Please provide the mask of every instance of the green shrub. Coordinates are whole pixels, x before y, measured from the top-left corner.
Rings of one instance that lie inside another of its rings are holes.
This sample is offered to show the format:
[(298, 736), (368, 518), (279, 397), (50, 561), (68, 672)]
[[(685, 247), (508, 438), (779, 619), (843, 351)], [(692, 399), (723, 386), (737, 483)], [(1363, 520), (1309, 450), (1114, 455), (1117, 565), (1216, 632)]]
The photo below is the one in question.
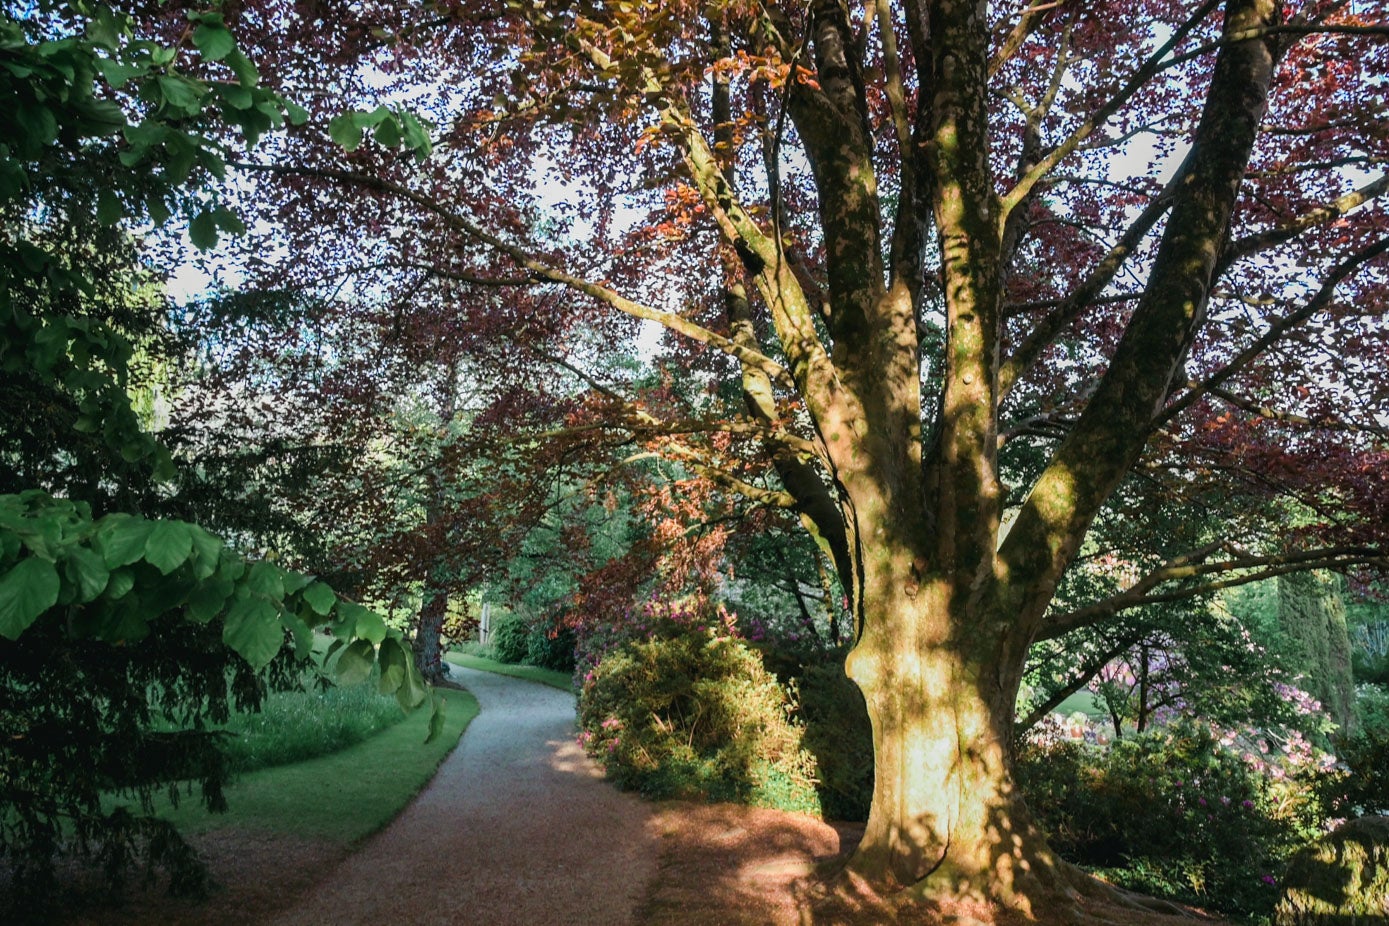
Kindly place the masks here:
[(802, 728), (792, 720), (787, 696), (753, 650), (712, 622), (708, 625), (670, 626), (666, 635), (628, 642), (607, 654), (586, 676), (579, 703), (580, 740), (619, 786), (639, 790), (648, 796), (731, 801), (809, 812), (819, 811), (813, 780), (813, 758), (801, 746)]
[(1020, 748), (1016, 775), (1030, 806), (1060, 854), (1126, 887), (1238, 914), (1268, 914), (1276, 898), (1276, 874), (1291, 851), (1314, 831), (1322, 815), (1308, 783), (1287, 778), (1277, 782), (1256, 771), (1232, 751), (1223, 749), (1207, 728), (1187, 722), (1122, 740), (1106, 753), (1069, 743), (1031, 744)]
[(874, 783), (874, 761), (871, 728), (864, 700), (857, 686), (846, 676), (841, 662), (808, 665), (798, 681), (799, 716), (805, 728), (803, 745), (815, 758), (818, 774), (817, 790), (824, 814), (828, 819), (861, 821), (867, 819)]
[(1348, 926), (1383, 923), (1389, 918), (1389, 817), (1374, 816), (1353, 820), (1299, 852), (1291, 861), (1283, 881), (1283, 892), (1274, 915), (1274, 926)]
[(575, 634), (573, 630), (555, 621), (542, 621), (533, 626), (527, 639), (527, 650), (523, 661), (528, 665), (560, 672), (573, 672), (575, 668)]
[(527, 622), (521, 615), (514, 613), (504, 613), (493, 616), (489, 641), (491, 657), (503, 663), (518, 664), (524, 661), (529, 650), (530, 627)]
[(1389, 728), (1370, 727), (1336, 744), (1341, 766), (1321, 779), (1319, 786), (1322, 799), (1333, 816), (1343, 818), (1366, 814), (1389, 813)]

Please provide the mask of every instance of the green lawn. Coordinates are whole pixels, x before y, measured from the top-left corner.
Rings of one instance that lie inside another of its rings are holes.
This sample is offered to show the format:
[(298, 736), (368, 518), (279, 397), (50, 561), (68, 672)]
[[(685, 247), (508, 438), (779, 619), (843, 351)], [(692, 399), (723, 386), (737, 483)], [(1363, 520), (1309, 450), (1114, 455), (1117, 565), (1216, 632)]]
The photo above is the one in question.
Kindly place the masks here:
[(460, 666), (534, 681), (569, 692), (574, 692), (572, 676), (567, 673), (530, 666), (504, 663), (484, 657), (457, 652), (449, 652), (445, 657), (447, 661)]
[(443, 732), (434, 742), (424, 745), (431, 713), (427, 703), (399, 722), (353, 746), (327, 756), (244, 774), (225, 790), (230, 810), (224, 814), (210, 814), (192, 797), (185, 797), (177, 809), (164, 800), (156, 807), (162, 816), (175, 822), (183, 832), (191, 834), (232, 826), (287, 833), (351, 844), (382, 828), (428, 782), (477, 712), (477, 701), (467, 692), (442, 690), (435, 693), (445, 701)]
[(1093, 719), (1101, 720), (1108, 719), (1108, 715), (1106, 711), (1098, 702), (1094, 694), (1085, 689), (1071, 695), (1058, 706), (1054, 712), (1066, 716), (1078, 711), (1086, 714)]

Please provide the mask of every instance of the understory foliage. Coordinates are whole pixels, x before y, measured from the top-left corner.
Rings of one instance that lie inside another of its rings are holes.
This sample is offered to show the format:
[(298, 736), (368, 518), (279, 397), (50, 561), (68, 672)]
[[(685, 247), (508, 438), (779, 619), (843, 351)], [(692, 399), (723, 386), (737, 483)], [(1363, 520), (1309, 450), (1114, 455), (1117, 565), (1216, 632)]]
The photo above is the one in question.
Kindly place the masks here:
[(1280, 777), (1269, 776), (1220, 741), (1206, 726), (1183, 722), (1118, 741), (1104, 752), (1053, 737), (1037, 737), (1019, 750), (1018, 779), (1030, 806), (1061, 855), (1127, 887), (1234, 914), (1267, 914), (1276, 900), (1278, 879), (1290, 854), (1319, 831), (1324, 809), (1314, 795), (1312, 769)]
[(662, 618), (646, 638), (630, 639), (607, 652), (585, 675), (579, 702), (580, 739), (587, 751), (603, 765), (612, 781), (652, 797), (721, 800), (818, 813), (813, 757), (802, 745), (804, 729), (792, 716), (792, 705), (776, 679), (764, 667), (757, 653), (735, 634), (730, 618), (723, 616), (696, 623)]

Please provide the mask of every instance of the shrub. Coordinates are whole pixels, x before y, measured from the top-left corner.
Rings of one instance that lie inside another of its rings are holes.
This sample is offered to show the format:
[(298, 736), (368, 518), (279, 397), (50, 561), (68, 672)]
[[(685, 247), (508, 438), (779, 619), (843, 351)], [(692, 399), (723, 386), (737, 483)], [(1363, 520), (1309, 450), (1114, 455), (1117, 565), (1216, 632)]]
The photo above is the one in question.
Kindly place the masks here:
[(1343, 818), (1364, 814), (1389, 813), (1389, 728), (1370, 727), (1338, 743), (1340, 766), (1320, 781), (1320, 792), (1323, 800), (1333, 816)]
[(805, 728), (804, 747), (814, 756), (818, 772), (817, 790), (824, 815), (829, 819), (861, 821), (867, 819), (874, 783), (874, 761), (871, 729), (863, 697), (856, 685), (846, 676), (841, 662), (808, 665), (798, 682), (799, 716)]
[(1359, 923), (1383, 923), (1389, 915), (1389, 817), (1375, 816), (1352, 820), (1298, 853), (1291, 861), (1284, 879), (1284, 888), (1274, 915), (1274, 926), (1336, 926)]
[(1025, 745), (1019, 750), (1018, 780), (1034, 812), (1060, 853), (1127, 887), (1212, 907), (1228, 913), (1268, 913), (1275, 901), (1276, 873), (1292, 850), (1314, 830), (1322, 815), (1307, 780), (1282, 773), (1281, 781), (1261, 773), (1237, 753), (1224, 748), (1205, 726), (1180, 722), (1160, 730), (1119, 741), (1107, 753), (1064, 742)]
[(560, 672), (572, 672), (575, 668), (575, 635), (573, 630), (556, 620), (542, 621), (531, 627), (527, 642), (526, 654), (523, 661), (528, 665)]
[(717, 622), (695, 625), (669, 624), (661, 635), (628, 641), (607, 654), (586, 676), (579, 702), (580, 741), (602, 763), (615, 784), (658, 798), (724, 800), (810, 812), (819, 811), (812, 777), (813, 759), (801, 746), (802, 728), (791, 719), (788, 698), (753, 650)]
[(489, 644), (493, 658), (503, 663), (518, 664), (523, 662), (529, 650), (530, 629), (525, 619), (519, 614), (507, 612), (495, 615), (492, 620)]

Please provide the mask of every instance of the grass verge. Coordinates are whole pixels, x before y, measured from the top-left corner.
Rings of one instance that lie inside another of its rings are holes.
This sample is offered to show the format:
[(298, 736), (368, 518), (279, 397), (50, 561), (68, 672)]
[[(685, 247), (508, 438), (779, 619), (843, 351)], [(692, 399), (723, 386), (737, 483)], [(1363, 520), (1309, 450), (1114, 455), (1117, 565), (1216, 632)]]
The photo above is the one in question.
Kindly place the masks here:
[(365, 741), (381, 731), (403, 721), (405, 717), (394, 697), (379, 695), (374, 681), (348, 687), (334, 687), (321, 691), (273, 691), (268, 694), (260, 712), (234, 713), (224, 729), (232, 735), (223, 745), (231, 769), (236, 772), (248, 772), (302, 761), (330, 754)]
[(190, 795), (175, 809), (164, 799), (156, 806), (160, 816), (172, 821), (187, 835), (228, 827), (243, 827), (328, 840), (350, 845), (383, 828), (428, 781), (477, 713), (477, 702), (467, 691), (437, 690), (435, 695), (445, 700), (443, 732), (434, 742), (424, 745), (431, 712), (425, 704), (396, 724), (358, 744), (335, 753), (302, 762), (246, 773), (225, 790), (229, 807), (225, 814), (210, 814)]
[(570, 693), (574, 691), (572, 676), (567, 673), (530, 666), (504, 663), (485, 657), (457, 652), (448, 652), (445, 657), (447, 661), (460, 666), (524, 679), (544, 684)]

